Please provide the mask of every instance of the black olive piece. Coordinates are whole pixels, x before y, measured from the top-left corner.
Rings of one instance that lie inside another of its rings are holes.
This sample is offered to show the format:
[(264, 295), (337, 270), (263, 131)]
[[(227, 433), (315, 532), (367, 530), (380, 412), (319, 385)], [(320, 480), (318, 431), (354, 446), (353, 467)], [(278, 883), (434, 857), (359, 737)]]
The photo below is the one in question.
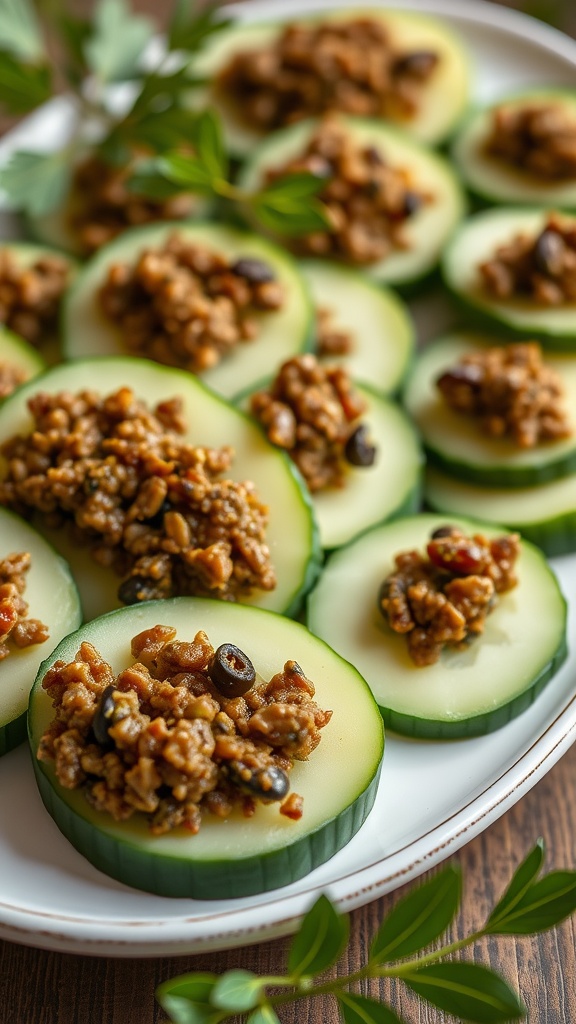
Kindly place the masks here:
[(485, 373), (481, 366), (471, 363), (468, 364), (456, 365), (439, 376), (436, 380), (437, 387), (442, 391), (446, 388), (458, 387), (465, 386), (475, 393), (479, 392), (484, 379)]
[(368, 440), (368, 430), (364, 424), (360, 424), (347, 440), (344, 450), (344, 455), (347, 462), (356, 467), (368, 467), (374, 464), (376, 458), (377, 448)]
[(216, 688), (224, 697), (240, 697), (254, 685), (256, 675), (254, 667), (250, 660), (239, 648), (232, 644), (228, 643), (219, 646), (215, 652), (208, 668), (208, 675)]
[(394, 64), (393, 69), (394, 74), (401, 75), (405, 75), (417, 78), (424, 78), (428, 76), (437, 64), (438, 60), (438, 55), (432, 51), (422, 50), (409, 53), (397, 59)]
[(562, 236), (556, 231), (550, 229), (546, 229), (541, 232), (536, 241), (534, 247), (534, 262), (538, 270), (548, 276), (554, 277), (561, 273), (563, 265), (563, 261), (565, 246)]
[(113, 695), (115, 691), (114, 685), (110, 685), (105, 688), (102, 694), (96, 709), (92, 723), (92, 730), (97, 743), (102, 747), (109, 748), (114, 745), (109, 735), (108, 730), (114, 723), (114, 718), (116, 707)]
[(409, 190), (405, 193), (403, 211), (405, 216), (407, 217), (411, 216), (421, 208), (422, 204), (422, 199), (420, 195), (413, 191)]
[(275, 280), (276, 276), (271, 266), (265, 262), (256, 258), (246, 257), (241, 257), (230, 268), (231, 272), (253, 284), (258, 284), (270, 282)]
[(432, 540), (440, 539), (449, 537), (458, 532), (458, 528), (452, 525), (447, 524), (443, 526), (439, 527), (432, 531), (430, 536)]
[(174, 507), (169, 500), (165, 499), (159, 510), (151, 517), (145, 520), (146, 524), (153, 529), (160, 529), (163, 527), (164, 515)]
[(117, 592), (119, 600), (126, 605), (131, 605), (142, 601), (149, 600), (154, 594), (152, 582), (149, 578), (141, 575), (133, 575), (124, 580), (120, 585)]
[(254, 797), (267, 802), (280, 801), (284, 799), (289, 792), (290, 782), (286, 773), (279, 767), (272, 765), (264, 768), (252, 771), (249, 779), (243, 778), (244, 772), (240, 773), (231, 766), (230, 771), (230, 777), (236, 786)]
[(381, 153), (376, 146), (370, 145), (364, 151), (364, 157), (371, 166), (383, 166), (385, 162)]

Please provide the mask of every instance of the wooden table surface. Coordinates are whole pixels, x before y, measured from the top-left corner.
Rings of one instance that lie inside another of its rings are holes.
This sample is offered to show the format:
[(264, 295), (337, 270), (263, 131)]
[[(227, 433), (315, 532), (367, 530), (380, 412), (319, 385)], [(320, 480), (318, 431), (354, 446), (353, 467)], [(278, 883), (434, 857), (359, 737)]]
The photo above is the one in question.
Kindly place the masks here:
[[(219, 972), (238, 967), (270, 975), (283, 974), (289, 939), (221, 952), (153, 960), (100, 958), (54, 953), (0, 941), (0, 1024), (160, 1024), (166, 1017), (154, 999), (154, 990), (161, 981), (189, 970)], [(546, 868), (576, 867), (576, 746), (516, 806), (454, 856), (463, 869), (465, 881), (463, 907), (451, 937), (466, 935), (481, 925), (518, 863), (541, 835), (547, 847)], [(576, 1024), (576, 920), (570, 920), (554, 930), (534, 938), (486, 940), (464, 954), (503, 973), (522, 995), (532, 1024)], [(348, 974), (363, 964), (372, 934), (403, 891), (399, 890), (351, 913), (351, 943), (334, 973)], [(372, 982), (363, 994), (385, 998), (409, 1024), (440, 1024), (452, 1019), (418, 1002), (417, 998), (394, 983)], [(340, 1018), (334, 1002), (326, 997), (282, 1009), (282, 1024), (337, 1024)], [(570, 0), (565, 4), (564, 27), (575, 29), (576, 5)], [(158, 13), (158, 0), (138, 0), (137, 7)], [(79, 5), (89, 10), (90, 0)], [(508, 6), (523, 6), (514, 0)]]

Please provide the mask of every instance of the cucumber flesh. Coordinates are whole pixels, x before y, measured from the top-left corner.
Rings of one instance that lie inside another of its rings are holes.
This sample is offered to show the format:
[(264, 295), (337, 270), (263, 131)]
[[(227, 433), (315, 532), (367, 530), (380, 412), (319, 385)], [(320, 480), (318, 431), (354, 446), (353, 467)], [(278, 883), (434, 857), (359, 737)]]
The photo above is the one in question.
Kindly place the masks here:
[[(556, 579), (540, 551), (523, 540), (518, 566), (519, 585), (501, 597), (495, 610), (487, 617), (484, 634), (462, 651), (444, 651), (438, 663), (420, 668), (413, 665), (403, 636), (390, 631), (376, 605), (380, 585), (393, 568), (394, 555), (402, 551), (424, 548), (432, 530), (446, 523), (446, 517), (422, 515), (399, 520), (368, 532), (332, 556), (308, 602), (308, 627), (359, 668), (371, 687), (389, 728), (408, 735), (439, 738), (481, 735), (500, 727), (529, 706), (566, 657), (566, 606)], [(490, 537), (502, 531), (473, 520), (449, 519), (469, 532), (479, 530)]]
[(494, 299), (482, 289), (478, 269), (479, 264), (493, 257), (498, 247), (509, 243), (515, 235), (525, 233), (534, 238), (542, 231), (549, 216), (549, 210), (502, 207), (478, 213), (462, 225), (446, 250), (443, 259), (443, 274), (447, 287), (472, 313), (476, 313), (481, 319), (514, 335), (535, 338), (550, 347), (576, 352), (576, 303), (567, 303), (560, 306), (544, 307), (527, 298)]
[(532, 91), (505, 97), (492, 106), (475, 111), (466, 121), (459, 131), (452, 148), (452, 156), (463, 180), (472, 192), (491, 203), (502, 204), (523, 204), (548, 205), (567, 210), (576, 208), (576, 179), (548, 180), (513, 165), (501, 158), (486, 152), (485, 146), (492, 129), (493, 111), (503, 108), (512, 110), (527, 105), (533, 106), (553, 104), (562, 108), (571, 119), (576, 119), (576, 93), (565, 90), (546, 89)]
[(567, 410), (572, 422), (573, 434), (568, 438), (552, 442), (544, 442), (528, 449), (520, 449), (510, 438), (493, 438), (483, 434), (475, 419), (458, 413), (450, 408), (435, 385), (438, 376), (458, 362), (465, 354), (505, 342), (468, 333), (460, 333), (445, 337), (429, 345), (420, 353), (404, 393), (405, 406), (419, 431), (431, 462), (453, 476), (473, 482), (504, 487), (523, 487), (556, 479), (576, 470), (576, 357), (545, 352), (545, 362), (559, 374), (564, 384)]
[[(435, 144), (445, 139), (453, 130), (466, 108), (470, 90), (470, 60), (460, 40), (441, 20), (414, 12), (371, 9), (363, 11), (350, 7), (336, 11), (325, 12), (312, 18), (290, 19), (290, 23), (307, 23), (314, 22), (329, 23), (349, 20), (364, 15), (381, 22), (389, 31), (396, 47), (403, 52), (434, 51), (439, 55), (439, 62), (422, 93), (419, 110), (411, 118), (399, 117), (396, 124), (412, 137), (426, 144)], [(281, 31), (285, 23), (246, 23), (236, 24), (213, 37), (198, 58), (197, 71), (201, 77), (214, 77), (229, 61), (235, 53), (267, 47)], [(263, 134), (242, 122), (216, 89), (209, 89), (204, 100), (217, 109), (223, 121), (228, 147), (239, 156), (248, 156)]]
[(51, 703), (40, 683), (52, 661), (73, 659), (81, 641), (91, 641), (116, 672), (132, 662), (129, 643), (133, 635), (160, 622), (177, 626), (179, 639), (191, 639), (198, 629), (205, 629), (214, 647), (229, 641), (246, 651), (261, 677), (268, 679), (290, 659), (296, 659), (316, 687), (315, 699), (322, 708), (333, 711), (332, 719), (322, 731), (321, 743), (306, 762), (298, 762), (291, 773), (291, 789), (304, 797), (304, 813), (300, 821), (290, 821), (279, 814), (277, 805), (258, 805), (254, 817), (246, 818), (238, 811), (223, 821), (206, 814), (200, 832), (193, 837), (179, 829), (161, 836), (150, 835), (143, 814), (118, 824), (109, 816), (93, 810), (80, 791), (65, 790), (58, 784), (51, 766), (33, 759), (42, 798), (59, 827), (76, 848), (98, 868), (129, 885), (167, 896), (225, 899), (249, 895), (289, 884), (332, 857), (360, 828), (374, 801), (383, 750), (383, 725), (378, 709), (362, 676), (299, 624), (262, 610), (198, 599), (181, 598), (122, 609), (89, 623), (59, 646), (40, 670), (30, 701), (29, 734), (33, 754), (52, 715)]
[(437, 512), (459, 516), (478, 516), (490, 523), (506, 525), (510, 529), (518, 531), (528, 540), (540, 547), (548, 557), (576, 552), (576, 474), (537, 486), (509, 489), (502, 487), (479, 486), (469, 482), (458, 480), (431, 467), (425, 473), (424, 495), (427, 506)]
[[(142, 360), (117, 358), (77, 361), (56, 367), (38, 379), (22, 386), (0, 406), (0, 445), (16, 433), (28, 434), (32, 424), (26, 401), (40, 390), (52, 394), (62, 390), (79, 391), (88, 387), (102, 395), (110, 394), (122, 386), (128, 386), (151, 407), (170, 397), (180, 396), (189, 430), (183, 437), (191, 443), (211, 447), (232, 445), (236, 453), (229, 475), (236, 480), (252, 480), (256, 485), (259, 496), (270, 508), (267, 538), (278, 579), (277, 587), (273, 591), (253, 593), (246, 602), (290, 614), (294, 614), (317, 574), (319, 553), (317, 530), (310, 502), (288, 458), (268, 443), (258, 428), (243, 414), (207, 388), (192, 375)], [(117, 589), (120, 580), (115, 574), (96, 565), (86, 551), (67, 542), (63, 534), (54, 532), (49, 536), (69, 560), (81, 593), (85, 617), (91, 618), (118, 606)], [(5, 462), (0, 455), (0, 477), (5, 471)]]
[(25, 375), (25, 380), (29, 380), (42, 372), (45, 368), (45, 364), (39, 353), (25, 340), (4, 327), (0, 326), (0, 365), (5, 364), (16, 369)]
[(49, 637), (45, 642), (20, 649), (13, 648), (7, 658), (0, 661), (0, 756), (24, 740), (26, 733), (26, 712), (30, 690), (40, 664), (62, 638), (77, 628), (81, 621), (80, 601), (72, 576), (66, 564), (37, 532), (23, 520), (5, 509), (0, 509), (0, 561), (11, 554), (27, 551), (31, 556), (31, 565), (26, 577), (26, 589), (23, 596), (29, 606), (27, 616), (41, 620), (49, 629)]
[(414, 351), (414, 330), (406, 305), (390, 290), (375, 284), (360, 273), (336, 263), (322, 260), (299, 260), (299, 266), (310, 289), (315, 307), (328, 309), (333, 316), (334, 327), (350, 332), (353, 345), (352, 351), (346, 355), (326, 358), (323, 362), (342, 364), (354, 381), (365, 384), (386, 396), (396, 392), (405, 376)]
[(204, 382), (224, 397), (231, 397), (266, 374), (271, 373), (279, 362), (309, 347), (312, 333), (312, 308), (307, 289), (295, 263), (290, 256), (265, 239), (223, 225), (187, 222), (163, 222), (126, 232), (98, 252), (84, 267), (67, 297), (63, 317), (63, 346), (66, 357), (73, 359), (102, 355), (125, 355), (126, 351), (119, 329), (104, 315), (99, 306), (97, 294), (106, 277), (108, 268), (116, 262), (134, 261), (143, 249), (161, 246), (171, 234), (176, 233), (191, 243), (196, 243), (232, 259), (247, 256), (263, 260), (269, 263), (285, 290), (285, 303), (280, 310), (255, 315), (260, 332), (254, 341), (238, 345), (234, 351), (213, 368), (201, 375)]
[[(407, 220), (404, 230), (406, 248), (394, 251), (385, 259), (366, 265), (363, 269), (368, 277), (380, 283), (395, 285), (409, 285), (426, 276), (437, 264), (440, 254), (465, 212), (465, 202), (461, 185), (447, 162), (435, 153), (379, 121), (359, 118), (340, 117), (347, 131), (359, 145), (376, 147), (390, 164), (399, 168), (408, 168), (413, 176), (415, 187), (433, 197)], [(316, 121), (304, 121), (270, 135), (254, 149), (240, 173), (239, 184), (250, 190), (260, 187), (268, 170), (280, 168), (303, 151), (317, 127)]]

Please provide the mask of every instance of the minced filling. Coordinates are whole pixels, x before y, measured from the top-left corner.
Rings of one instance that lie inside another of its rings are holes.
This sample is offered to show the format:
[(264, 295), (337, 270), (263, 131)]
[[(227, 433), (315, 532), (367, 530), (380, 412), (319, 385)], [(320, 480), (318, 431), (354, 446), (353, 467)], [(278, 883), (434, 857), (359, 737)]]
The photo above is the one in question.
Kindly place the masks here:
[(497, 299), (516, 298), (528, 298), (543, 306), (556, 306), (576, 301), (576, 222), (553, 212), (548, 218), (543, 229), (535, 236), (523, 232), (516, 235), (507, 243), (498, 247), (492, 257), (479, 265), (481, 284), (486, 292)]
[(0, 359), (0, 400), (6, 397), (27, 379), (27, 375), (21, 368), (16, 366), (12, 363), (4, 361)]
[(196, 446), (181, 439), (185, 428), (180, 399), (161, 401), (152, 411), (126, 386), (104, 398), (88, 390), (79, 393), (37, 394), (27, 402), (34, 427), (26, 436), (15, 435), (0, 448), (7, 462), (6, 476), (0, 483), (0, 502), (25, 515), (35, 509), (50, 526), (68, 525), (75, 543), (87, 545), (96, 561), (114, 570), (122, 579), (117, 595), (125, 605), (154, 598), (198, 594), (233, 600), (256, 589), (272, 590), (276, 581), (266, 540), (267, 510), (250, 481), (238, 482), (227, 477), (233, 461), (233, 449)]
[(41, 683), (53, 702), (55, 717), (39, 743), (38, 759), (54, 763), (57, 779), (67, 789), (82, 788), (90, 804), (121, 822), (139, 811), (146, 815), (152, 834), (160, 835), (180, 826), (195, 834), (200, 830), (204, 811), (225, 819), (238, 806), (247, 818), (253, 815), (258, 803), (278, 802), (280, 813), (296, 821), (302, 816), (303, 799), (290, 791), (289, 774), (296, 760), (307, 760), (321, 740), (320, 730), (330, 721), (332, 711), (323, 711), (314, 701), (315, 687), (295, 661), (287, 661), (283, 669), (267, 681), (257, 676), (248, 657), (236, 646), (226, 643), (215, 651), (204, 631), (198, 631), (191, 642), (177, 640), (174, 627), (158, 625), (135, 636), (130, 643), (134, 663), (117, 675), (91, 644), (84, 641), (73, 662), (55, 661)]
[(462, 649), (483, 632), (486, 617), (496, 606), (499, 596), (518, 584), (514, 568), (520, 549), (519, 535), (510, 534), (491, 539), (479, 534), (468, 536), (456, 526), (447, 525), (434, 530), (423, 554), (416, 550), (401, 552), (395, 558), (395, 568), (384, 580), (379, 593), (379, 609), (393, 631), (406, 636), (408, 651), (414, 664), (419, 667), (437, 663), (444, 648)]
[(331, 256), (353, 264), (365, 265), (386, 259), (395, 251), (410, 247), (404, 230), (411, 217), (432, 197), (420, 189), (410, 168), (397, 166), (388, 162), (385, 154), (372, 144), (359, 144), (336, 118), (325, 117), (303, 151), (283, 165), (268, 171), (266, 181), (270, 183), (289, 173), (309, 172), (325, 180), (317, 195), (324, 205), (329, 227), (300, 236), (294, 246), (298, 251), (318, 256)]
[(557, 181), (576, 178), (576, 116), (558, 101), (543, 102), (531, 101), (524, 104), (499, 106), (493, 113), (485, 150), (489, 155), (498, 157), (509, 164), (542, 180)]
[(521, 448), (530, 448), (542, 442), (559, 440), (571, 436), (573, 430), (566, 408), (566, 395), (561, 375), (543, 362), (541, 347), (536, 341), (505, 346), (493, 346), (466, 354), (438, 377), (436, 384), (450, 408), (474, 419), (482, 432), (492, 437), (508, 437)]
[(70, 267), (67, 259), (54, 255), (44, 255), (24, 265), (8, 248), (0, 249), (0, 323), (35, 345), (39, 344), (56, 331), (61, 299), (69, 281)]
[(353, 331), (339, 325), (337, 317), (331, 308), (323, 306), (316, 309), (316, 349), (319, 358), (324, 359), (349, 355), (354, 352), (356, 345), (356, 339)]
[(305, 354), (285, 361), (270, 387), (252, 394), (250, 406), (251, 411), (265, 429), (269, 440), (275, 445), (286, 450), (303, 475), (311, 491), (344, 486), (351, 465), (358, 467), (373, 465), (376, 457), (376, 448), (370, 443), (367, 430), (360, 420), (366, 409), (364, 400), (355, 389), (346, 370), (341, 367), (323, 366), (313, 354)]
[(0, 661), (4, 660), (15, 650), (43, 643), (49, 638), (49, 628), (39, 620), (28, 617), (28, 604), (24, 597), (27, 584), (27, 577), (31, 564), (31, 556), (29, 552), (18, 552), (0, 559)]
[(439, 55), (430, 49), (407, 50), (395, 42), (393, 35), (381, 21), (365, 16), (334, 22), (288, 24), (272, 42), (259, 48), (236, 52), (219, 75), (216, 85), (217, 91), (247, 125), (266, 133), (307, 117), (337, 111), (358, 116), (409, 120), (417, 113), (422, 93), (439, 63)]
[(124, 262), (111, 264), (99, 293), (100, 305), (106, 316), (120, 328), (124, 344), (131, 353), (194, 372), (201, 372), (214, 366), (237, 346), (256, 338), (259, 332), (263, 313), (278, 310), (285, 302), (284, 290), (268, 263), (248, 256), (233, 260), (173, 233), (162, 246), (143, 250), (133, 263)]

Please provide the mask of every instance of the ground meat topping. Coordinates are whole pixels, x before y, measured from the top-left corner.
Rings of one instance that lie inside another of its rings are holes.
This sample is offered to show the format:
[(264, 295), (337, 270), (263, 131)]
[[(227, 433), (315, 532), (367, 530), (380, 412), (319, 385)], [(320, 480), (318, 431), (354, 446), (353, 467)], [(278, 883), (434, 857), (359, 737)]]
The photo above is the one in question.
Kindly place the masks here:
[(258, 676), (241, 698), (224, 697), (212, 679), (212, 665), (216, 654), (205, 632), (199, 631), (191, 642), (176, 640), (176, 629), (160, 624), (133, 637), (131, 648), (135, 662), (117, 675), (90, 643), (83, 643), (73, 662), (56, 661), (41, 683), (52, 700), (56, 715), (40, 742), (37, 756), (41, 761), (54, 762), (58, 781), (66, 788), (82, 788), (91, 805), (121, 821), (140, 811), (147, 815), (151, 833), (158, 835), (180, 826), (196, 834), (202, 825), (202, 809), (224, 819), (237, 807), (250, 817), (258, 803), (279, 802), (280, 813), (295, 820), (302, 816), (302, 797), (289, 791), (289, 775), (295, 760), (307, 760), (321, 739), (320, 731), (329, 721), (333, 712), (322, 710), (314, 701), (315, 688), (295, 661), (286, 661), (283, 670), (267, 681)]
[(576, 117), (561, 104), (552, 101), (547, 103), (529, 102), (523, 105), (503, 105), (493, 112), (490, 133), (485, 145), (486, 152), (538, 178), (551, 181), (576, 178)]
[(11, 363), (0, 360), (0, 400), (6, 397), (27, 379), (27, 375), (23, 370)]
[(526, 342), (502, 347), (494, 346), (465, 355), (437, 379), (436, 384), (449, 406), (456, 411), (474, 418), (482, 432), (493, 437), (510, 437), (520, 448), (530, 448), (544, 441), (559, 440), (570, 436), (573, 431), (565, 406), (566, 398), (562, 378), (555, 370), (543, 363), (541, 348), (537, 342)]
[(543, 229), (535, 238), (525, 233), (516, 235), (510, 242), (497, 248), (494, 256), (479, 266), (482, 285), (488, 293), (498, 299), (521, 297), (530, 298), (540, 305), (553, 306), (576, 301), (576, 223), (554, 213), (549, 216)]
[(225, 102), (229, 103), (245, 123), (265, 133), (310, 116), (318, 116), (332, 110), (367, 117), (403, 119), (408, 120), (417, 113), (422, 92), (439, 63), (439, 54), (429, 50), (407, 51), (396, 45), (387, 28), (379, 21), (364, 16), (345, 21), (289, 25), (269, 44), (259, 49), (236, 53), (220, 74), (216, 87)]
[(433, 531), (424, 555), (415, 550), (399, 553), (395, 559), (395, 570), (383, 581), (379, 596), (379, 609), (393, 631), (406, 635), (409, 654), (414, 664), (420, 667), (437, 662), (444, 648), (461, 649), (483, 632), (486, 618), (498, 602), (497, 595), (512, 589), (517, 583), (514, 567), (520, 548), (518, 534), (511, 534), (489, 539), (479, 534), (467, 536), (459, 528), (449, 525)]
[(327, 358), (350, 355), (355, 350), (355, 338), (352, 331), (347, 328), (340, 327), (336, 321), (333, 311), (326, 307), (319, 307), (316, 311), (316, 343), (318, 358)]
[(178, 220), (190, 216), (193, 211), (195, 200), (191, 195), (182, 194), (162, 200), (151, 199), (133, 192), (126, 186), (134, 167), (124, 164), (120, 167), (111, 165), (94, 155), (82, 162), (76, 169), (72, 190), (71, 212), (69, 218), (70, 226), (83, 253), (90, 254), (109, 242), (122, 232), (132, 227), (162, 220)]
[(396, 250), (409, 248), (409, 243), (405, 235), (405, 226), (424, 203), (431, 202), (432, 196), (420, 190), (409, 168), (396, 166), (387, 162), (385, 155), (372, 145), (358, 144), (336, 119), (327, 117), (321, 123), (302, 153), (282, 166), (268, 171), (267, 179), (269, 183), (289, 173), (309, 172), (327, 180), (317, 195), (324, 205), (330, 227), (299, 237), (293, 244), (298, 251), (317, 256), (332, 256), (360, 266), (385, 259)]
[(8, 657), (11, 651), (43, 643), (49, 638), (49, 628), (39, 620), (27, 617), (28, 605), (24, 598), (27, 583), (26, 576), (31, 566), (31, 556), (28, 552), (12, 553), (0, 561), (0, 662)]
[[(354, 388), (346, 371), (340, 367), (323, 367), (311, 353), (286, 360), (269, 388), (255, 393), (251, 399), (251, 411), (264, 427), (271, 442), (287, 451), (302, 473), (311, 491), (344, 486), (347, 469), (351, 463), (356, 466), (373, 464), (377, 450), (358, 432), (363, 429), (359, 420), (365, 410), (365, 402)], [(362, 447), (366, 450), (364, 461), (354, 461)]]
[(253, 482), (236, 482), (226, 477), (233, 460), (233, 450), (198, 447), (182, 440), (184, 425), (180, 400), (163, 401), (151, 413), (129, 388), (122, 388), (104, 399), (92, 392), (35, 395), (28, 402), (35, 427), (27, 436), (13, 436), (1, 449), (7, 461), (7, 475), (0, 485), (0, 502), (25, 515), (36, 509), (53, 527), (69, 523), (75, 543), (88, 545), (95, 560), (123, 577), (118, 596), (124, 603), (185, 594), (199, 594), (233, 600), (255, 589), (272, 590), (276, 582), (266, 541), (267, 509), (258, 498)]
[(120, 327), (124, 343), (130, 352), (194, 372), (201, 372), (213, 366), (236, 346), (258, 336), (260, 314), (280, 309), (284, 302), (284, 291), (268, 264), (252, 258), (232, 260), (173, 233), (162, 247), (142, 251), (134, 263), (112, 263), (99, 293), (100, 304), (105, 314)]
[(53, 255), (40, 257), (25, 266), (7, 249), (0, 249), (0, 322), (33, 344), (41, 343), (56, 330), (61, 298), (67, 286), (71, 267), (65, 258)]

